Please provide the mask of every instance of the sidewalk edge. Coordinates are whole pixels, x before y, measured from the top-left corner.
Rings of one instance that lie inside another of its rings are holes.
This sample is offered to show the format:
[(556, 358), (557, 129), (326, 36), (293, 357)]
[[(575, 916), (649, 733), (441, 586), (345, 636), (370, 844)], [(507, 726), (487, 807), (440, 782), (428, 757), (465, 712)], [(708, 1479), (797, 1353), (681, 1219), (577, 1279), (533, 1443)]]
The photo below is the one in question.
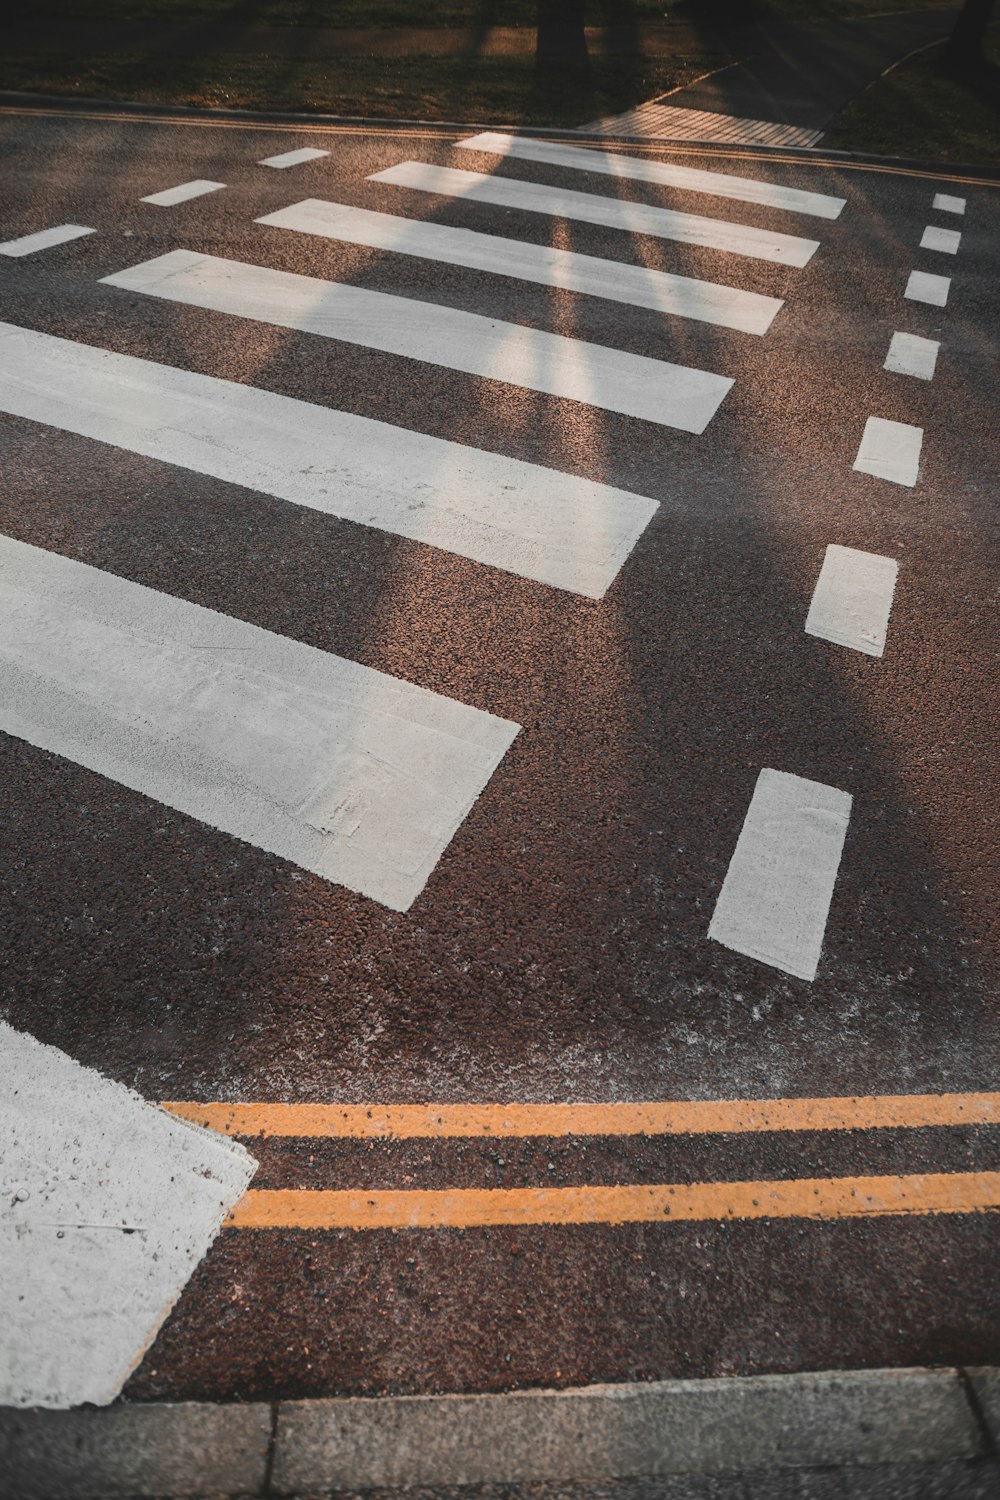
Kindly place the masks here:
[(614, 136), (563, 127), (508, 125), (494, 123), (350, 116), (305, 112), (260, 112), (230, 109), (202, 109), (177, 105), (118, 101), (0, 90), (0, 111), (75, 114), (84, 117), (100, 114), (120, 119), (123, 115), (151, 123), (174, 123), (254, 129), (278, 128), (317, 133), (334, 130), (422, 132), (437, 135), (476, 134), (488, 129), (525, 137), (648, 151), (665, 150), (683, 155), (793, 161), (811, 165), (917, 173), (946, 181), (973, 180), (981, 186), (1000, 186), (1000, 166), (891, 157), (816, 147), (772, 146), (755, 144), (654, 140), (644, 137)]
[(107, 1496), (188, 1497), (206, 1494), (285, 1496), (343, 1489), (557, 1482), (839, 1465), (930, 1463), (983, 1458), (988, 1450), (980, 1417), (969, 1400), (968, 1385), (1000, 1380), (1000, 1370), (918, 1368), (678, 1380), (493, 1394), (329, 1398), (268, 1403), (127, 1403), (68, 1411), (0, 1409), (0, 1468), (20, 1500), (105, 1500)]

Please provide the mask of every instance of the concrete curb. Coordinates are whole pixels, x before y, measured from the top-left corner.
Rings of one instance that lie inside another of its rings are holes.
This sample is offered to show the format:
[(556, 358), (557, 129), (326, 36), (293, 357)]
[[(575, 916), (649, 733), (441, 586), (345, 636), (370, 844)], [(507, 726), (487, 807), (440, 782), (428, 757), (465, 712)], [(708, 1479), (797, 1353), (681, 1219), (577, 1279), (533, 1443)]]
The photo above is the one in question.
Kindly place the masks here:
[(512, 126), (494, 123), (343, 116), (318, 113), (265, 112), (187, 107), (7, 91), (0, 91), (0, 109), (55, 110), (69, 114), (105, 113), (112, 116), (133, 115), (137, 120), (240, 125), (248, 129), (311, 127), (344, 130), (418, 132), (449, 136), (455, 133), (474, 134), (489, 129), (525, 137), (646, 150), (666, 149), (697, 156), (775, 156), (813, 165), (876, 168), (919, 173), (949, 181), (975, 177), (985, 186), (1000, 186), (1000, 166), (890, 157), (810, 147), (658, 140), (641, 137), (611, 136), (569, 128)]
[(398, 1486), (445, 1486), (557, 1482), (733, 1473), (752, 1469), (946, 1462), (994, 1455), (1000, 1442), (1000, 1370), (912, 1369), (761, 1376), (597, 1386), (565, 1391), (526, 1391), (507, 1394), (354, 1398), (218, 1405), (199, 1403), (128, 1405), (67, 1411), (0, 1409), (0, 1470), (8, 1493), (22, 1500), (110, 1500), (110, 1496), (156, 1497), (211, 1495), (274, 1496)]

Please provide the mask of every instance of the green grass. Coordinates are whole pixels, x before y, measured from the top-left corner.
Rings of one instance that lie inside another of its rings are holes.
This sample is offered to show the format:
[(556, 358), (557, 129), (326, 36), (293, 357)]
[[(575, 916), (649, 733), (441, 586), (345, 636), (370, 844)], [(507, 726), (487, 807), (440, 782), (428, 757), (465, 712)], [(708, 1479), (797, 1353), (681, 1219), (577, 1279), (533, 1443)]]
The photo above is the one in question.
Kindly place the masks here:
[(703, 73), (722, 59), (699, 57), (671, 58), (595, 58), (587, 72), (575, 75), (562, 68), (540, 81), (532, 57), (413, 57), (401, 58), (357, 57), (310, 62), (259, 56), (230, 56), (203, 59), (110, 54), (75, 57), (44, 51), (0, 54), (0, 89), (133, 101), (283, 111), (320, 111), (345, 115), (576, 126), (600, 115), (618, 113)]
[(866, 89), (834, 121), (823, 144), (834, 148), (921, 160), (925, 159), (1000, 166), (1000, 40), (992, 39), (981, 62), (957, 78), (944, 65), (944, 43), (918, 54)]

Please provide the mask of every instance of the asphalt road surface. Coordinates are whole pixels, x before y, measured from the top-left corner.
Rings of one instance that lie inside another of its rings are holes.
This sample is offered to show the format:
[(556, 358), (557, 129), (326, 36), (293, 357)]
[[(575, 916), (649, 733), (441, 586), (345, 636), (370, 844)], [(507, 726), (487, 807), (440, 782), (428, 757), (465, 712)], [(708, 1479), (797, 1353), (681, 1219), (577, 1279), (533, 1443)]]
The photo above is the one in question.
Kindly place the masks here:
[[(12, 109), (0, 114), (1, 536), (2, 1019), (89, 1069), (243, 1141), (260, 1168), (124, 1389), (137, 1400), (490, 1390), (675, 1376), (993, 1361), (999, 1356), (1000, 1095), (996, 877), (997, 187), (913, 171), (748, 152), (613, 148), (713, 177), (595, 172), (547, 147), (547, 160), (460, 147), (461, 131), (243, 126)], [(93, 232), (55, 242), (14, 243), (68, 223)], [(305, 147), (325, 154), (272, 169), (261, 161)], [(38, 1265), (53, 1248), (35, 1226)]]

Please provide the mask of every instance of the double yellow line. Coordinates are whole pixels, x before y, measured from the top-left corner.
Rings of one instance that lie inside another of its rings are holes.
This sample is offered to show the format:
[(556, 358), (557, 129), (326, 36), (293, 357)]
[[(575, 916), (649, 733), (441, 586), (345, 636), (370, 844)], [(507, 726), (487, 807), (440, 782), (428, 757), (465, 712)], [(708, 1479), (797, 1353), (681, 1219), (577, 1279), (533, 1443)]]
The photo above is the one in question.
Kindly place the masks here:
[[(250, 1190), (232, 1212), (228, 1224), (241, 1229), (356, 1230), (434, 1228), (466, 1229), (502, 1225), (570, 1225), (803, 1218), (819, 1220), (889, 1216), (986, 1213), (1000, 1210), (1000, 1171), (680, 1184), (616, 1185), (499, 1189), (393, 1190)], [(1000, 1092), (959, 1094), (581, 1104), (244, 1104), (169, 1102), (163, 1106), (182, 1119), (233, 1136), (351, 1140), (480, 1139), (670, 1136), (945, 1127), (1000, 1124)]]

